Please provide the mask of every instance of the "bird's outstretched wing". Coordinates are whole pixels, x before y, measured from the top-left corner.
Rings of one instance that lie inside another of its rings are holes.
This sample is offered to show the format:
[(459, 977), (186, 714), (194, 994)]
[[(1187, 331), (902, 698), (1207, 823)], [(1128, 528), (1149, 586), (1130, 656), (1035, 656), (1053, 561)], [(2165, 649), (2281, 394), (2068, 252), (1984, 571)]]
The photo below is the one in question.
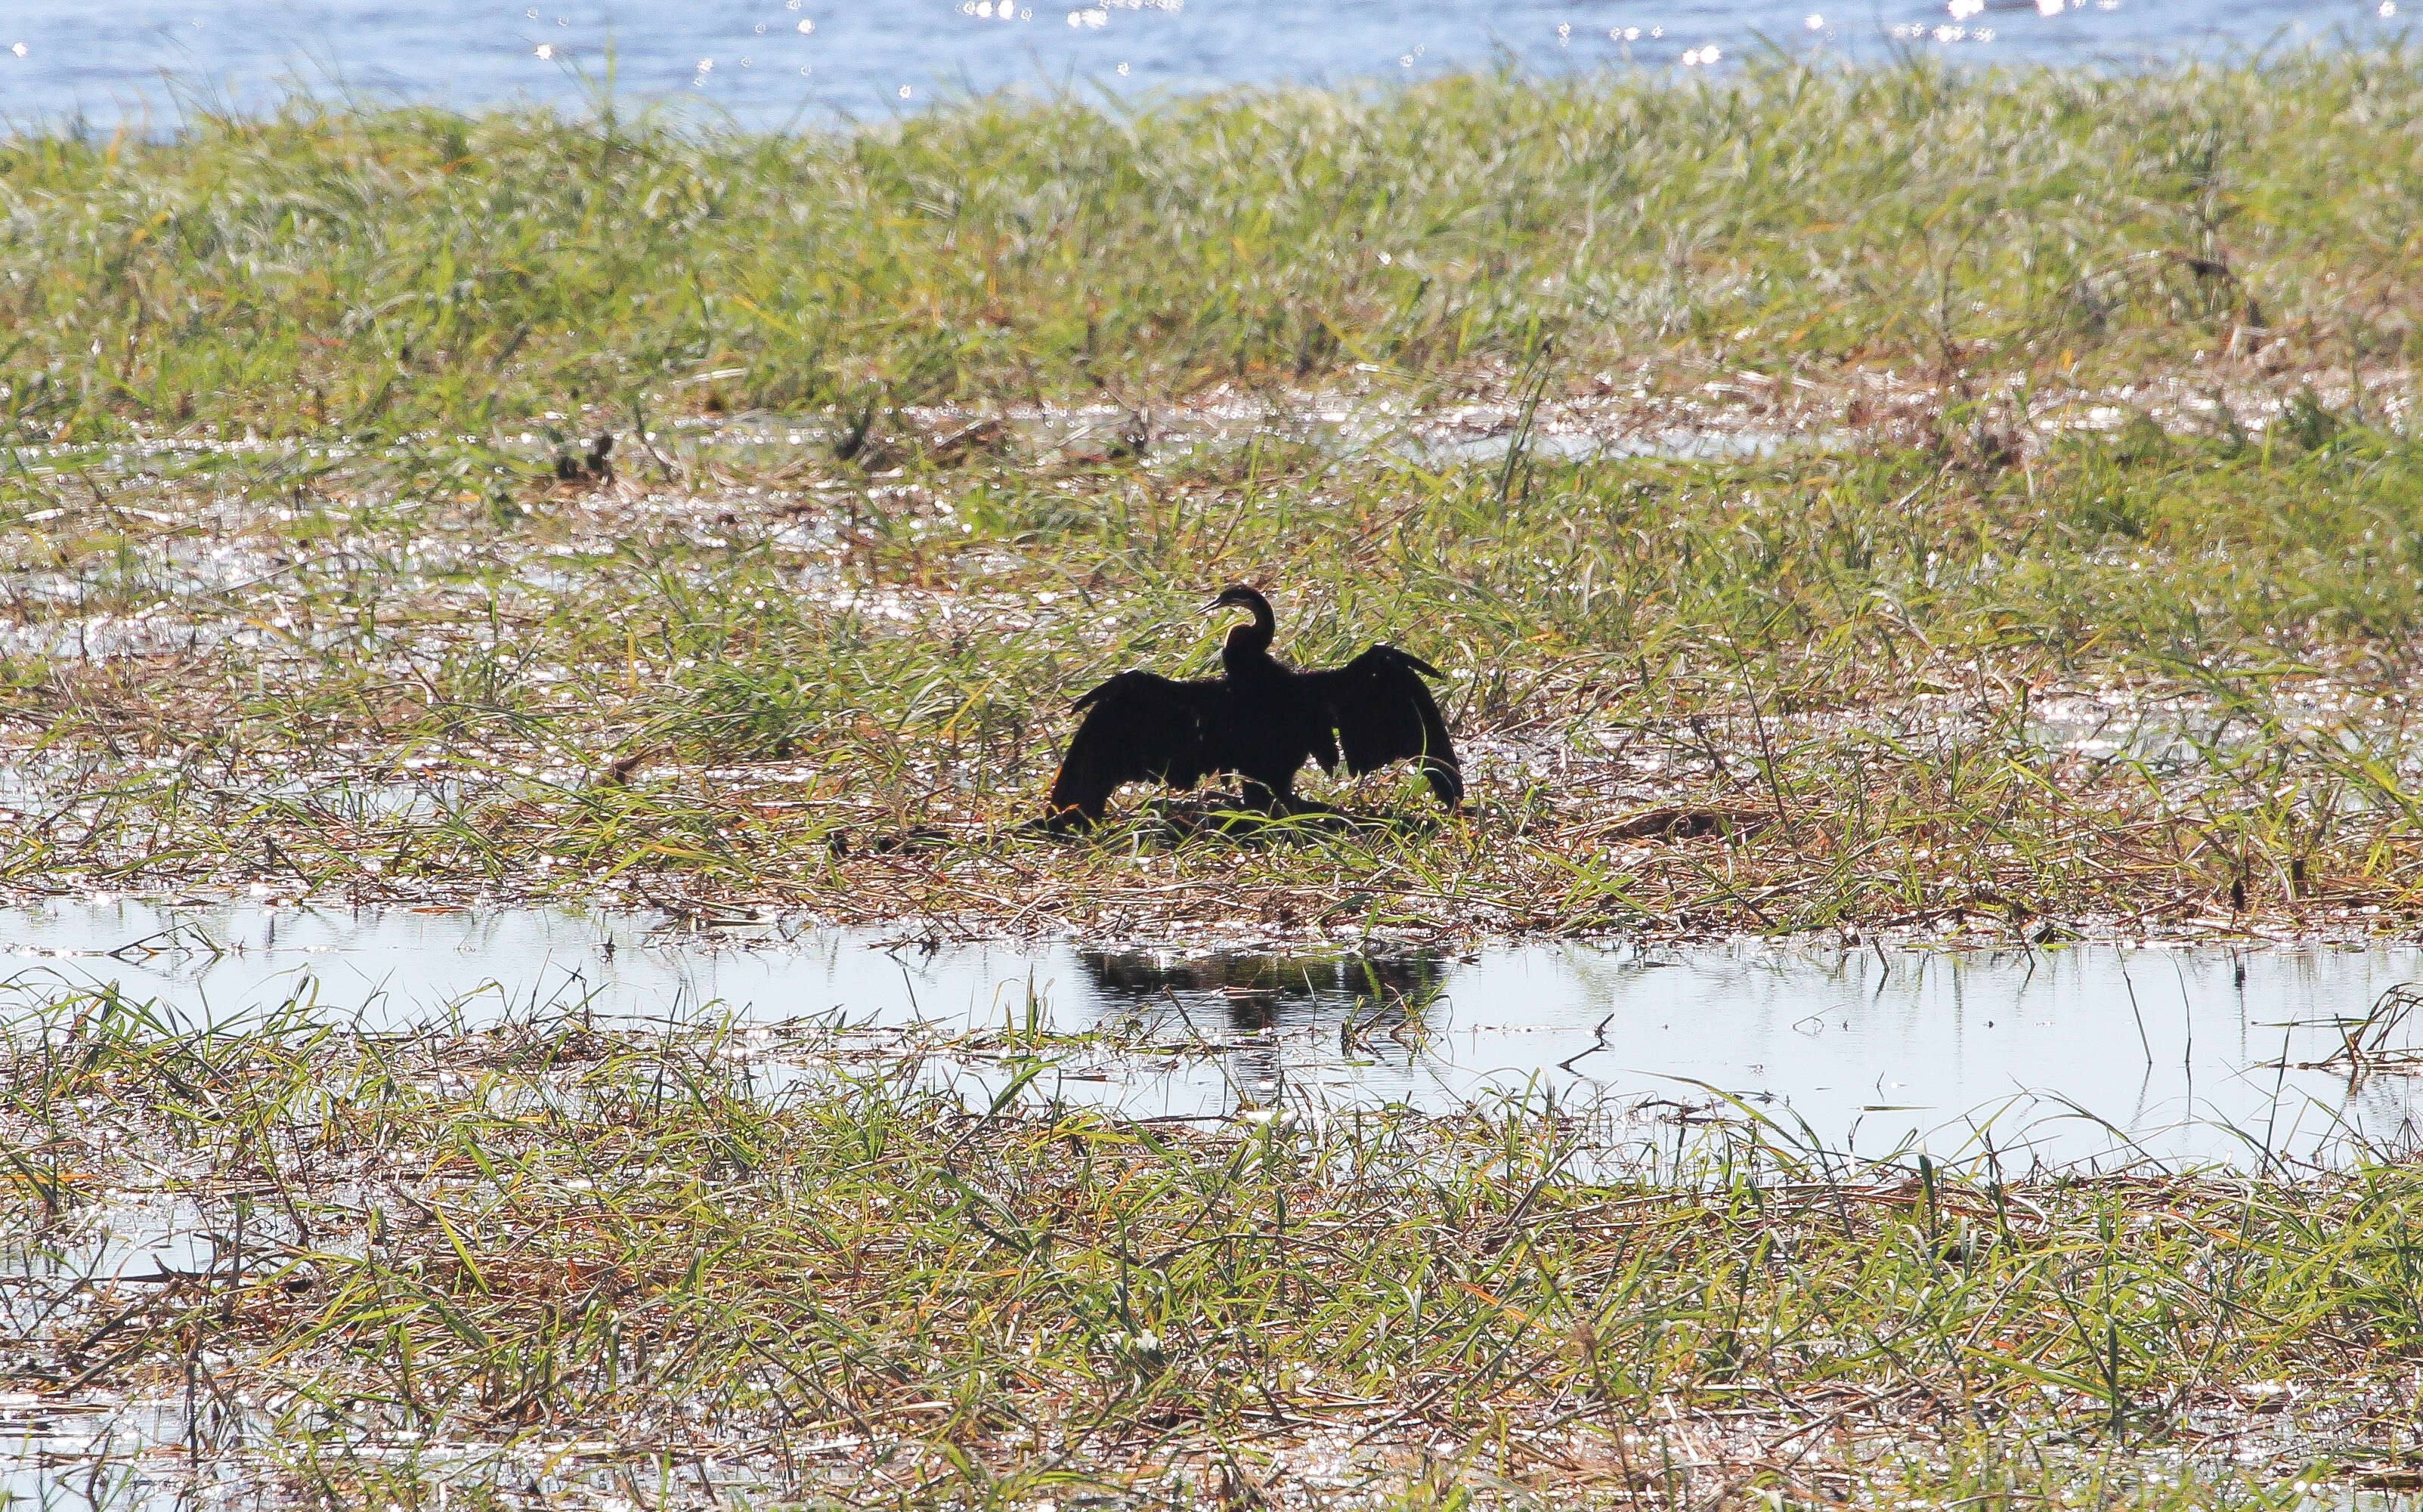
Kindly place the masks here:
[(1415, 759), (1439, 800), (1451, 810), (1459, 806), (1464, 791), (1460, 764), (1441, 713), (1423, 679), (1444, 676), (1426, 661), (1386, 644), (1376, 644), (1343, 667), (1305, 674), (1326, 706), (1349, 773), (1359, 775), (1398, 760)]
[(1115, 676), (1080, 698), (1073, 707), (1087, 712), (1071, 741), (1049, 795), (1050, 818), (1055, 824), (1101, 820), (1111, 795), (1125, 782), (1162, 780), (1179, 787), (1192, 786), (1215, 767), (1211, 732), (1218, 689), (1202, 684), (1179, 682), (1148, 672), (1132, 669)]

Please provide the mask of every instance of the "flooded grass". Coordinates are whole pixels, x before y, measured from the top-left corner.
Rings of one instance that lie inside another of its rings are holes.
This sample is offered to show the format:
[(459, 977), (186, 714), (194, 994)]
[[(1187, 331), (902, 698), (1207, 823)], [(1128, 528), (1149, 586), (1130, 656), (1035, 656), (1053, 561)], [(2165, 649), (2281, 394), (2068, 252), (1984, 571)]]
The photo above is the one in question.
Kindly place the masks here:
[[(1055, 1104), (965, 1098), (921, 1077), (917, 1053), (861, 1054), (833, 1023), (610, 1030), (546, 1010), (479, 1030), (363, 1033), (300, 1018), (245, 1032), (167, 1032), (128, 1000), (83, 995), (18, 1016), (7, 1044), (8, 1180), (0, 1185), (12, 1341), (0, 1365), (1, 1403), (41, 1403), (55, 1488), (141, 1473), (155, 1486), (231, 1479), (261, 1500), (530, 1504), (844, 1499), (854, 1504), (1272, 1505), (1807, 1501), (2283, 1505), (2306, 1483), (2398, 1485), (2412, 1470), (2413, 1356), (2423, 1324), (2408, 1237), (2422, 1193), (2411, 1165), (2368, 1162), (2296, 1182), (2193, 1173), (2085, 1180), (1843, 1157), (1750, 1124), (1648, 1140), (1588, 1105), (1159, 1124)], [(1039, 1077), (1074, 1047), (1038, 1036), (992, 1044)]]
[(1063, 1049), (1045, 1077), (1014, 1093), (1124, 1117), (1211, 1121), (1271, 1108), (1315, 1119), (1390, 1103), (1438, 1115), (1505, 1098), (1623, 1104), (1680, 1124), (1762, 1117), (1859, 1157), (1919, 1154), (1956, 1166), (1989, 1153), (2009, 1173), (2203, 1164), (2274, 1174), (2412, 1152), (2417, 1142), (2415, 994), (2423, 953), (2408, 944), (1985, 946), (1755, 939), (1673, 946), (1550, 940), (1483, 943), (1465, 953), (1094, 949), (1069, 940), (951, 941), (900, 925), (817, 929), (780, 916), (706, 925), (694, 917), (492, 906), (457, 908), (58, 902), (0, 912), (0, 1004), (104, 990), (145, 1003), (163, 1029), (239, 1031), (302, 1010), (372, 1033), (443, 1022), (467, 1034), (551, 1002), (575, 1002), (593, 1025), (653, 1027), (718, 1013), (749, 1029), (830, 1015), (847, 1019), (868, 1055), (923, 1058), (982, 1103), (1012, 1087), (1021, 1043), (1042, 1035)]
[[(705, 937), (874, 921), (925, 956), (969, 938), (1069, 936), (1123, 1012), (944, 1027), (603, 1016), (552, 990), (421, 1024), (272, 997), (198, 1019), (25, 958), (0, 1068), (0, 1495), (89, 1503), (1142, 1505), (2314, 1504), (2418, 1486), (2414, 1177), (2399, 1124), (2407, 998), (2331, 1001), (2273, 1074), (2371, 1084), (2385, 1134), (2308, 1167), (2065, 1169), (1851, 1145), (1718, 1081), (1658, 1112), (1579, 1089), (1320, 1109), (1291, 1095), (1280, 1046), (1187, 1015), (1275, 990), (1219, 946), (1423, 962), (1413, 991), (1355, 997), (1324, 1064), (1426, 1054), (1449, 963), (1495, 937), (1780, 937), (1892, 973), (1880, 936), (2039, 953), (2083, 939), (2381, 940), (2423, 925), (2414, 645), (2423, 605), (2423, 453), (2410, 431), (2415, 60), (2393, 51), (2143, 77), (1765, 70), (1699, 87), (1474, 77), (1373, 94), (1233, 94), (1123, 113), (987, 101), (846, 135), (745, 136), (631, 119), (361, 110), (200, 123), (179, 144), (18, 134), (0, 150), (0, 890), (11, 896), (417, 909), (533, 901), (657, 911)], [(1443, 820), (1394, 776), (1312, 790), (1391, 821), (1217, 833), (1196, 801), (1130, 795), (1129, 819), (1084, 840), (1030, 831), (1078, 694), (1115, 669), (1206, 664), (1205, 597), (1239, 578), (1274, 589), (1288, 655), (1328, 663), (1386, 638), (1441, 665), (1473, 802)], [(1219, 1106), (1155, 1119), (1085, 1089), (1149, 1064), (1222, 1079)], [(191, 923), (135, 954), (252, 948)]]
[[(1352, 463), (1283, 440), (1081, 465), (990, 458), (865, 471), (801, 449), (761, 459), (702, 430), (670, 432), (610, 485), (563, 485), (531, 454), (472, 446), (26, 459), (0, 487), (20, 524), (0, 542), (13, 628), (1, 669), (0, 880), (24, 890), (229, 889), (383, 903), (545, 895), (952, 921), (946, 929), (1340, 941), (1535, 933), (1954, 929), (1980, 936), (2403, 930), (2415, 917), (2413, 672), (2418, 452), (2402, 433), (2346, 421), (2314, 442), (2063, 433), (1994, 468), (1894, 446), (1727, 461), (1502, 459), (1435, 471), (1370, 453)], [(1276, 588), (1289, 653), (1317, 662), (1388, 638), (1449, 669), (1448, 708), (1474, 771), (1470, 817), (1437, 823), (1387, 775), (1337, 795), (1401, 826), (1172, 843), (1154, 812), (1089, 844), (1028, 837), (1077, 692), (1122, 666), (1199, 666), (1209, 654), (1203, 591), (1240, 577)]]

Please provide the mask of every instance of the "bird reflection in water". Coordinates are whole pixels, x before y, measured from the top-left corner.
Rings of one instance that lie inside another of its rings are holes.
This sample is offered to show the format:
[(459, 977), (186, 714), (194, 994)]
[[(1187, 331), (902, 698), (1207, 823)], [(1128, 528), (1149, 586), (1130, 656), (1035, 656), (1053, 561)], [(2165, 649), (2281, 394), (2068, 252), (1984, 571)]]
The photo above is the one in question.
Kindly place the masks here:
[(1230, 1047), (1227, 1070), (1240, 1113), (1278, 1108), (1287, 1101), (1286, 1034), (1292, 1030), (1336, 1028), (1340, 1057), (1408, 1066), (1422, 1050), (1432, 1029), (1428, 1017), (1444, 994), (1447, 967), (1437, 958), (1417, 955), (1313, 957), (1220, 953), (1177, 959), (1142, 953), (1085, 952), (1079, 956), (1101, 1000), (1162, 1017), (1161, 1032), (1182, 1031)]

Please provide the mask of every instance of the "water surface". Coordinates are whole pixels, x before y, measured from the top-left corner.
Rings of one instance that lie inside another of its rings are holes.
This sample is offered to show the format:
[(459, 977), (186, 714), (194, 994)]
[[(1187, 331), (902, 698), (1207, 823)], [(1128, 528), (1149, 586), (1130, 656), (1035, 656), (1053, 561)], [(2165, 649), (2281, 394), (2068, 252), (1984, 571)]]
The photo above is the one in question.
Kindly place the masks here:
[(1822, 0), (694, 0), (676, 6), (571, 0), (16, 0), (0, 10), (0, 117), (18, 125), (82, 117), (106, 127), (130, 118), (169, 125), (185, 103), (255, 109), (299, 87), (325, 96), (435, 102), (467, 109), (525, 100), (580, 105), (594, 98), (610, 70), (624, 100), (679, 99), (752, 126), (889, 118), (954, 95), (1020, 86), (1095, 96), (1285, 83), (1341, 85), (1509, 64), (1547, 73), (1611, 68), (1674, 73), (1731, 70), (1757, 53), (1876, 59), (1908, 51), (1978, 62), (2159, 67), (2190, 56), (2227, 56), (2286, 42), (2376, 41), (2403, 28), (2395, 0), (1873, 0), (1851, 6)]
[[(1032, 1091), (1145, 1116), (1216, 1118), (1262, 1108), (1316, 1115), (1396, 1100), (1438, 1110), (1501, 1095), (1620, 1101), (1651, 1120), (1761, 1116), (1831, 1147), (1880, 1153), (1910, 1142), (1947, 1158), (1992, 1147), (2019, 1162), (2151, 1157), (2252, 1164), (2328, 1155), (2350, 1138), (2403, 1150), (2414, 1129), (2413, 1082), (2329, 1063), (2352, 1021), (2395, 984), (2423, 979), (2423, 949), (2403, 945), (2285, 948), (1825, 949), (1755, 941), (1671, 951), (1577, 943), (1499, 944), (1467, 955), (1271, 956), (971, 942), (893, 932), (730, 926), (712, 938), (663, 919), (546, 909), (348, 910), (224, 902), (183, 908), (121, 899), (0, 913), (0, 970), (26, 1000), (107, 983), (183, 1023), (240, 1022), (292, 1001), (375, 1029), (578, 1007), (603, 1018), (667, 1020), (731, 1014), (759, 1022), (831, 1016), (872, 1029), (924, 1025), (934, 1034), (1033, 1029), (1213, 1047), (1216, 1054), (1148, 1055), (1073, 1051)], [(971, 1097), (989, 1095), (1010, 1073), (981, 1055), (954, 1069)]]
[[(1922, 1148), (1956, 1161), (1992, 1152), (2007, 1173), (2049, 1163), (2216, 1162), (2292, 1173), (2300, 1162), (2412, 1148), (2415, 1108), (2409, 1078), (2323, 1064), (2385, 988), (2423, 977), (2423, 949), (2400, 944), (2357, 948), (1817, 948), (1754, 941), (1675, 950), (1576, 943), (1504, 944), (1468, 953), (1282, 955), (967, 942), (913, 931), (802, 929), (543, 908), (357, 910), (237, 901), (82, 900), (0, 913), (0, 1021), (105, 987), (150, 1005), (165, 1029), (252, 1023), (287, 1006), (374, 1031), (571, 1013), (624, 1021), (841, 1019), (981, 1105), (1039, 1054), (1047, 1067), (1023, 1095), (1186, 1120), (1322, 1119), (1396, 1102), (1441, 1111), (1497, 1097), (1560, 1100), (1670, 1143), (1712, 1120), (1767, 1119), (1775, 1137), (1876, 1155)], [(170, 1394), (132, 1398), (0, 1394), (0, 1503), (193, 1505), (179, 1446), (264, 1429)], [(0, 1329), (40, 1327), (28, 1310), (91, 1282), (122, 1293), (187, 1275), (240, 1270), (261, 1252), (184, 1196), (154, 1195), (115, 1205), (75, 1243), (0, 1253)], [(766, 1067), (775, 1087), (823, 1074), (768, 1036)], [(2400, 1025), (2383, 1048), (2412, 1051), (2418, 1031)]]

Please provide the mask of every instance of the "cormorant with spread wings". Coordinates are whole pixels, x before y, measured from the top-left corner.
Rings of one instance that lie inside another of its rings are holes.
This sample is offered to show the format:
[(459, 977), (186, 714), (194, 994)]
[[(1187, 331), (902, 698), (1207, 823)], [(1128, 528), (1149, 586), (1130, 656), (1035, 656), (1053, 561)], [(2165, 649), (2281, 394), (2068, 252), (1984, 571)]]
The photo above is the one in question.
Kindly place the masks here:
[(1075, 709), (1085, 712), (1050, 792), (1050, 822), (1057, 827), (1101, 820), (1116, 789), (1130, 781), (1158, 781), (1184, 789), (1220, 773), (1241, 776), (1247, 805), (1276, 813), (1329, 811), (1292, 795), (1294, 777), (1308, 758), (1357, 776), (1400, 760), (1415, 760), (1438, 799), (1452, 811), (1461, 803), (1464, 780), (1444, 718), (1423, 678), (1443, 677), (1433, 665), (1389, 645), (1376, 644), (1342, 667), (1299, 672), (1271, 655), (1276, 622), (1268, 600), (1252, 587), (1235, 586), (1221, 593), (1210, 608), (1242, 607), (1253, 618), (1229, 629), (1223, 645), (1221, 676), (1182, 682), (1140, 670), (1122, 671), (1076, 701)]

